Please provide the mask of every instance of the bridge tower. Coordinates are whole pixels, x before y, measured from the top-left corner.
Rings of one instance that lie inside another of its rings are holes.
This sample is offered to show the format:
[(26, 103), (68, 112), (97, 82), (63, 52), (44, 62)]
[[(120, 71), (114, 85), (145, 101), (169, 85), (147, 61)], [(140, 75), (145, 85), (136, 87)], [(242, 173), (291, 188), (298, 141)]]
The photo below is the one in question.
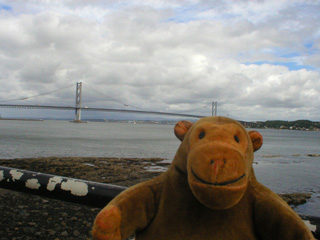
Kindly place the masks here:
[(219, 102), (212, 102), (212, 116), (217, 116), (217, 103)]
[(75, 117), (74, 122), (81, 122), (81, 110), (82, 94), (82, 82), (77, 82), (76, 85), (76, 97), (75, 108), (76, 106), (75, 111)]

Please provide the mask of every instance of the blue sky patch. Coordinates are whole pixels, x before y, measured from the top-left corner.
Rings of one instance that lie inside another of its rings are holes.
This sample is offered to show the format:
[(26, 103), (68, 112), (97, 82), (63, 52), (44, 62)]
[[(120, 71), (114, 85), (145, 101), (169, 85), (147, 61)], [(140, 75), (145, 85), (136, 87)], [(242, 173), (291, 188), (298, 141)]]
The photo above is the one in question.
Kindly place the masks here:
[(7, 5), (0, 5), (0, 10), (12, 11), (12, 7)]
[(296, 52), (293, 52), (289, 53), (285, 53), (281, 55), (278, 56), (280, 57), (287, 58), (291, 58), (301, 56), (301, 54)]
[(295, 62), (280, 62), (274, 61), (276, 62), (266, 61), (257, 61), (255, 62), (246, 62), (243, 64), (248, 65), (253, 65), (251, 64), (257, 65), (261, 65), (266, 64), (278, 66), (284, 66), (288, 68), (290, 70), (298, 70), (302, 69), (311, 70), (315, 69), (311, 66), (305, 65), (300, 65)]
[(304, 46), (308, 49), (314, 48), (313, 47), (313, 42), (306, 42), (308, 43), (304, 43)]

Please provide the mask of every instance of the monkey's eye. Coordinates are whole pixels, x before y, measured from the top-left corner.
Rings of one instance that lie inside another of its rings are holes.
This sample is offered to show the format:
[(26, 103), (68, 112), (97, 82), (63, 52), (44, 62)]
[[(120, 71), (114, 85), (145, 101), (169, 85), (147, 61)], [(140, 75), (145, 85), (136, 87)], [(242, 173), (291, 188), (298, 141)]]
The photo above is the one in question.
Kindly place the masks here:
[(200, 131), (199, 138), (200, 139), (201, 139), (205, 137), (205, 132), (203, 130), (201, 133)]
[(235, 135), (234, 138), (237, 143), (241, 142), (240, 141), (237, 135)]

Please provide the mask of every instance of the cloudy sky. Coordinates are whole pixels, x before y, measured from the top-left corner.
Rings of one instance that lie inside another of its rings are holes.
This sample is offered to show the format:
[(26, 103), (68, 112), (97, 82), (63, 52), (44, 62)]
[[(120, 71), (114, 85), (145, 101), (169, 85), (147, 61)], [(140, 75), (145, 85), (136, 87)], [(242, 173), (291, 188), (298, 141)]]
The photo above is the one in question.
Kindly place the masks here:
[[(308, 119), (320, 122), (320, 1), (306, 0), (270, 0), (266, 1), (224, 0), (201, 1), (155, 0), (146, 1), (138, 0), (123, 1), (81, 0), (0, 0), (0, 104), (32, 104), (73, 106), (75, 101), (75, 90), (76, 82), (83, 82), (83, 105), (93, 107), (120, 108), (211, 115), (211, 106), (213, 101), (218, 101), (218, 114), (248, 121), (275, 119), (287, 120)], [(52, 115), (52, 111), (20, 110), (0, 109), (2, 117), (43, 114)]]

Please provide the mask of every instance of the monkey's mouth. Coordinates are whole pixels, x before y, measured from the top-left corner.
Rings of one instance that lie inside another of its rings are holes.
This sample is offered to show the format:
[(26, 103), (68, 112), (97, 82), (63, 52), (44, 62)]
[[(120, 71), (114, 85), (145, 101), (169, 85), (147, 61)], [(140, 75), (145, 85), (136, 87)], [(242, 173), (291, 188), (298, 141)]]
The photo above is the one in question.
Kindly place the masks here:
[(204, 180), (198, 176), (197, 175), (193, 170), (192, 168), (191, 171), (195, 178), (202, 183), (209, 185), (218, 186), (224, 186), (235, 183), (239, 181), (245, 177), (246, 175), (245, 173), (239, 177), (238, 178), (223, 182), (209, 182)]

